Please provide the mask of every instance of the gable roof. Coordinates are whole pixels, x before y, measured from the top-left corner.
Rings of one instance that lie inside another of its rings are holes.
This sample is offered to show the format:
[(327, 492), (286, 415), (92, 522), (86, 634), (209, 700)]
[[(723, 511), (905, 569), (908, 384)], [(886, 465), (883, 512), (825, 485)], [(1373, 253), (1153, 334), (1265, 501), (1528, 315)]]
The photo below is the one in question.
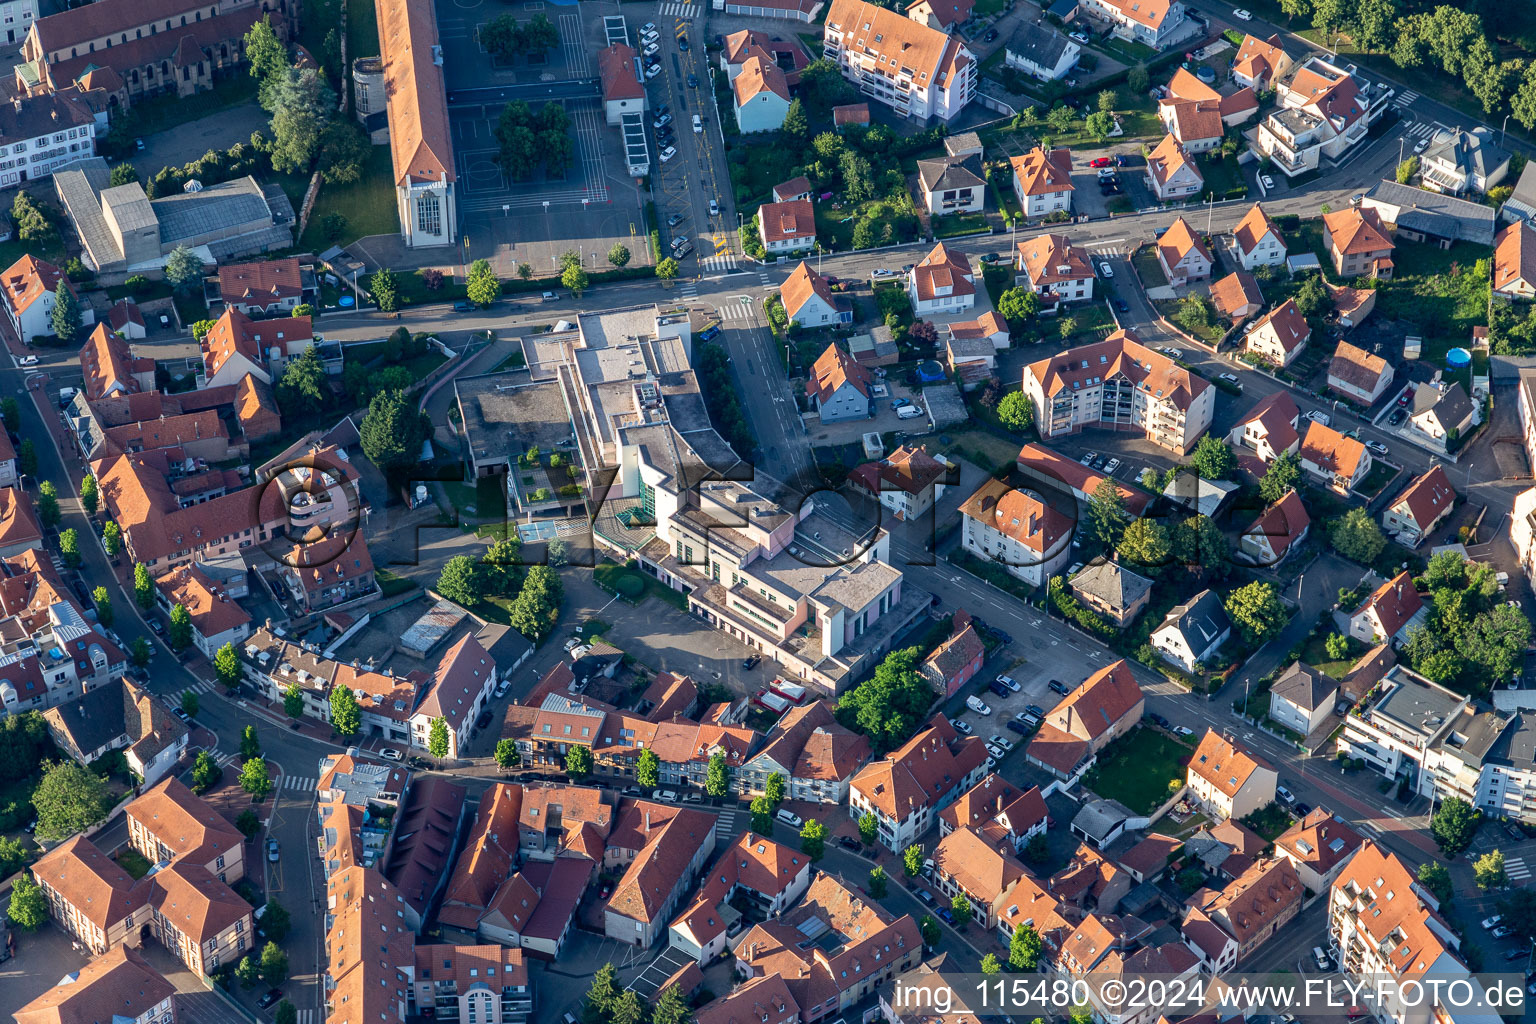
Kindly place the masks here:
[(1361, 460), (1367, 457), (1365, 446), (1360, 442), (1316, 421), (1311, 421), (1303, 438), (1299, 454), (1303, 462), (1310, 462), (1324, 471), (1353, 479), (1360, 469)]
[(1261, 40), (1250, 34), (1245, 35), (1234, 60), (1233, 71), (1250, 79), (1273, 78), (1286, 56), (1279, 34), (1275, 33), (1267, 40)]
[(148, 1014), (161, 1003), (173, 999), (176, 989), (134, 949), (119, 943), (103, 955), (70, 972), (36, 998), (14, 1013), (16, 1024), (116, 1024), (120, 1021), (131, 1021)]
[(1230, 318), (1236, 316), (1236, 311), (1246, 306), (1263, 305), (1263, 296), (1256, 278), (1248, 271), (1240, 269), (1212, 283), (1210, 287), (1210, 297), (1218, 312)]
[(1415, 587), (1410, 573), (1405, 570), (1376, 588), (1359, 608), (1350, 615), (1352, 619), (1374, 610), (1382, 629), (1382, 634), (1389, 639), (1397, 634), (1418, 612), (1423, 606), (1423, 602)]
[(1194, 175), (1196, 179), (1203, 182), (1203, 178), (1179, 140), (1170, 133), (1164, 137), (1148, 156), (1147, 161), (1148, 172), (1159, 186), (1165, 185), (1182, 170), (1186, 169)]
[(960, 515), (998, 532), (1043, 557), (1057, 549), (1061, 541), (1071, 534), (1074, 524), (1069, 518), (1047, 505), (1035, 493), (1010, 486), (1006, 481), (989, 478), (959, 508)]
[(1160, 27), (1168, 15), (1171, 5), (1170, 0), (1105, 0), (1127, 19), (1150, 28), (1156, 29)]
[(18, 259), (0, 275), (0, 290), (11, 309), (19, 316), (46, 293), (54, 293), (61, 282), (73, 294), (77, 291), (67, 280), (59, 268), (48, 262), (28, 254)]
[(789, 770), (793, 778), (831, 781), (845, 780), (870, 757), (871, 747), (868, 737), (854, 733), (836, 721), (829, 701), (817, 700), (788, 710), (769, 731), (764, 745), (752, 759), (770, 760)]
[(790, 99), (789, 89), (784, 73), (775, 62), (762, 56), (753, 55), (743, 62), (740, 72), (732, 82), (736, 105), (740, 107), (764, 92), (771, 93), (788, 103)]
[[(774, 186), (772, 190), (773, 199), (777, 202), (786, 201), (810, 193), (812, 189), (812, 185), (808, 177), (802, 175)], [(727, 37), (728, 40), (733, 37)]]
[(1263, 769), (1274, 770), (1268, 763), (1247, 751), (1233, 740), (1208, 727), (1190, 759), (1188, 769), (1190, 773), (1203, 779), (1215, 789), (1230, 798), (1239, 792), (1256, 771)]
[(1346, 255), (1393, 250), (1394, 244), (1378, 213), (1372, 208), (1352, 207), (1323, 214), (1324, 227), (1331, 238), (1333, 249), (1340, 254)]
[(802, 260), (780, 288), (780, 296), (785, 311), (790, 319), (798, 319), (798, 314), (813, 295), (821, 299), (830, 308), (835, 310), (836, 306), (833, 294), (824, 277), (812, 268), (807, 261)]
[(1054, 69), (1061, 60), (1070, 45), (1075, 45), (1067, 36), (1043, 22), (1032, 22), (1025, 20), (1009, 39), (1006, 45), (1008, 51), (1043, 68)]
[(1495, 291), (1502, 290), (1522, 282), (1529, 288), (1536, 288), (1536, 231), (1525, 220), (1517, 220), (1502, 231), (1496, 239), (1492, 285)]
[(813, 205), (807, 200), (791, 200), (784, 202), (763, 204), (759, 211), (758, 217), (763, 244), (772, 244), (798, 238), (813, 237), (816, 233)]
[(1386, 360), (1346, 341), (1341, 340), (1330, 363), (1328, 376), (1365, 391), (1373, 390), (1379, 383), (1384, 373), (1388, 372), (1389, 366)]
[(394, 179), (396, 186), (456, 181), (444, 77), (439, 61), (441, 52), (434, 6), (409, 0), (377, 0), (376, 19), (384, 73), (384, 85)]
[[(1128, 378), (1147, 394), (1184, 410), (1211, 385), (1207, 380), (1181, 367), (1166, 355), (1144, 345), (1134, 331), (1122, 328), (1101, 341), (1066, 350), (1027, 365), (1026, 371), (1039, 381), (1046, 396), (1052, 396), (1064, 390), (1070, 390), (1096, 378), (1105, 379), (1118, 375)], [(1026, 445), (1024, 451), (1029, 451), (1039, 446)]]
[(638, 51), (622, 42), (618, 42), (598, 52), (598, 65), (602, 86), (602, 94), (605, 102), (615, 102), (643, 98), (646, 92), (637, 69)]
[(1025, 874), (1024, 866), (1012, 856), (989, 843), (973, 827), (962, 825), (941, 838), (933, 852), (934, 869), (952, 877), (956, 883), (971, 896), (988, 904), (995, 902)]
[(1336, 865), (1352, 856), (1365, 841), (1360, 833), (1339, 817), (1322, 807), (1316, 807), (1275, 840), (1276, 850), (1299, 862), (1307, 864), (1320, 874), (1326, 874)]
[(1255, 863), (1201, 909), (1206, 915), (1219, 922), (1243, 947), (1304, 899), (1304, 889), (1293, 865), (1283, 857)]
[(221, 298), (226, 304), (245, 303), (264, 307), (274, 302), (302, 296), (303, 286), (301, 267), (297, 256), (283, 259), (230, 264), (219, 267), (218, 284)]
[(1380, 212), (1382, 220), (1399, 228), (1452, 240), (1464, 240), (1483, 245), (1492, 245), (1495, 233), (1496, 213), (1491, 207), (1443, 193), (1432, 192), (1391, 180), (1381, 180), (1366, 192), (1362, 208)]
[(466, 634), (441, 657), (434, 671), (433, 681), (416, 713), (431, 718), (443, 717), (450, 730), (457, 731), (470, 717), (476, 706), (476, 700), (494, 679), (496, 667), (489, 655), (472, 635)]
[(125, 812), (170, 851), (173, 858), (187, 860), (192, 863), (203, 864), (231, 850), (240, 848), (245, 841), (242, 833), (174, 776), (170, 776), (127, 805)]
[(837, 105), (832, 108), (834, 125), (838, 127), (850, 124), (866, 125), (870, 123), (870, 112), (868, 103), (861, 102)]
[(829, 399), (846, 384), (851, 385), (865, 397), (869, 396), (872, 377), (868, 370), (834, 342), (824, 351), (813, 366), (806, 386), (807, 394), (823, 402)]
[(850, 480), (876, 495), (889, 490), (899, 490), (912, 495), (922, 494), (945, 477), (950, 466), (927, 454), (926, 446), (904, 444), (881, 461), (861, 464), (849, 473)]
[(126, 871), (82, 835), (78, 834), (48, 853), (33, 865), (31, 871), (37, 882), (53, 890), (83, 918), (104, 932), (147, 903), (149, 895), (147, 887), (136, 884)]
[(985, 654), (985, 646), (972, 623), (967, 622), (964, 626), (943, 642), (924, 660), (923, 667), (932, 669), (943, 682), (956, 679), (963, 670)]
[(954, 828), (969, 827), (977, 829), (983, 837), (993, 841), (1001, 838), (1020, 837), (1049, 816), (1046, 805), (1038, 785), (1023, 790), (1006, 781), (1000, 774), (991, 773), (939, 812), (939, 819)]
[(1212, 590), (1206, 589), (1197, 594), (1189, 600), (1171, 609), (1159, 629), (1172, 627), (1181, 634), (1194, 652), (1201, 653), (1210, 646), (1225, 632), (1230, 631), (1231, 624), (1220, 598)]
[(1038, 146), (1025, 154), (1010, 158), (1011, 167), (1025, 196), (1074, 190), (1070, 175), (1072, 163), (1070, 151), (1060, 146), (1048, 152)]
[(1094, 274), (1086, 252), (1073, 244), (1066, 235), (1047, 233), (1018, 243), (1017, 250), (1020, 267), (1034, 285), (1042, 288), (1061, 282), (1092, 278)]
[(1257, 332), (1267, 327), (1271, 330), (1285, 352), (1289, 353), (1305, 345), (1310, 336), (1311, 329), (1306, 319), (1293, 299), (1288, 298), (1284, 303), (1272, 310), (1257, 322), (1250, 333)]
[(912, 68), (914, 84), (923, 89), (931, 86), (947, 89), (955, 84), (956, 76), (974, 59), (959, 39), (906, 17), (902, 13), (859, 0), (834, 0), (825, 19), (827, 30), (844, 46), (856, 46), (861, 52), (878, 57), (884, 55), (887, 63)]
[(1298, 493), (1292, 488), (1278, 501), (1267, 508), (1244, 533), (1260, 536), (1266, 539), (1275, 557), (1280, 559), (1310, 526), (1310, 519)]
[(931, 192), (984, 186), (981, 157), (974, 152), (963, 156), (945, 156), (917, 161), (917, 168), (920, 182), (925, 192)]
[(83, 387), (87, 399), (99, 399), (112, 390), (120, 389), (125, 392), (138, 392), (140, 387), (134, 377), (135, 361), (128, 343), (110, 330), (105, 323), (97, 323), (78, 353), (84, 380)]
[(974, 273), (968, 256), (950, 249), (940, 241), (911, 271), (912, 277), (919, 300), (930, 300), (940, 294), (940, 289), (949, 289), (944, 293), (955, 297), (975, 294)]
[(984, 744), (978, 736), (960, 738), (946, 718), (940, 713), (904, 744), (880, 760), (870, 763), (852, 779), (851, 786), (869, 803), (891, 818), (902, 819), (914, 809), (932, 806), (986, 759)]
[(1338, 689), (1337, 683), (1324, 673), (1302, 662), (1296, 661), (1272, 684), (1271, 693), (1308, 712), (1331, 706)]
[(1267, 235), (1271, 234), (1284, 246), (1284, 238), (1279, 229), (1264, 210), (1261, 204), (1256, 202), (1233, 230), (1234, 237), (1242, 253), (1251, 253)]
[(1421, 529), (1426, 528), (1455, 502), (1457, 494), (1442, 466), (1437, 463), (1417, 478), (1392, 503), (1391, 508), (1400, 514), (1406, 512)]
[(257, 321), (230, 305), (204, 337), (203, 348), (207, 376), (213, 378), (237, 352), (258, 368), (267, 366), (263, 345), (281, 345), (286, 352), (288, 346), (298, 341), (313, 340), (313, 331), (311, 317), (282, 317), (271, 320)]
[(1192, 252), (1204, 258), (1208, 263), (1213, 262), (1210, 252), (1202, 240), (1194, 231), (1185, 218), (1179, 216), (1159, 237), (1156, 243), (1168, 267), (1174, 267)]

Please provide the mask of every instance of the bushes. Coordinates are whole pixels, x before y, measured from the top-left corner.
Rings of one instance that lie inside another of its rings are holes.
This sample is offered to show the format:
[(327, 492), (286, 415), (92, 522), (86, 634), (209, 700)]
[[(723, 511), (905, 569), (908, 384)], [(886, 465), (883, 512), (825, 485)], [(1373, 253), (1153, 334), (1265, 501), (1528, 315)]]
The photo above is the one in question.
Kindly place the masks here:
[(703, 349), (698, 361), (698, 373), (702, 390), (714, 427), (741, 458), (747, 459), (755, 447), (755, 442), (743, 410), (738, 392), (728, 364), (729, 356), (720, 346), (708, 346)]
[(1067, 590), (1060, 576), (1051, 578), (1048, 588), (1049, 597), (1052, 605), (1062, 616), (1093, 635), (1104, 638), (1113, 637), (1117, 631), (1097, 615), (1085, 607)]

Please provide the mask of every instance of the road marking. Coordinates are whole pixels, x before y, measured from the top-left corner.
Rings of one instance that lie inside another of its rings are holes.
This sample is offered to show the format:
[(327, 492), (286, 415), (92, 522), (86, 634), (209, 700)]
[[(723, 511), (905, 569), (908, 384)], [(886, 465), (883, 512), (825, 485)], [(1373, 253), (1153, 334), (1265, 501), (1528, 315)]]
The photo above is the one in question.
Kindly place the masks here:
[(1507, 857), (1505, 861), (1505, 869), (1508, 876), (1511, 880), (1519, 881), (1530, 878), (1532, 874), (1531, 870), (1521, 857)]

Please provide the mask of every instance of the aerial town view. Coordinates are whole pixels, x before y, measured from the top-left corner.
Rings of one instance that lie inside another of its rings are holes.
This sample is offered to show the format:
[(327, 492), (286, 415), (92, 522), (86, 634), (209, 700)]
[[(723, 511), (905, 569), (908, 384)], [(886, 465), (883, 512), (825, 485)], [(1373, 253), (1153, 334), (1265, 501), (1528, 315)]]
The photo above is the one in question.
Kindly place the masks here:
[(0, 311), (0, 1021), (60, 1024), (1511, 1024), (1536, 994), (1536, 12), (1502, 0), (830, 0), (0, 0)]

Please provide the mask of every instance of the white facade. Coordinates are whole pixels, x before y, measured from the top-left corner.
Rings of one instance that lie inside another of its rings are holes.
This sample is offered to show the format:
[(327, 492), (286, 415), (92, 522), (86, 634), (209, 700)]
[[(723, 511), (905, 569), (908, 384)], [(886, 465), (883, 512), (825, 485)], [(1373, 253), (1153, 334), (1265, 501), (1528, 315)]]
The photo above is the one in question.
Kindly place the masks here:
[(453, 244), (457, 240), (455, 182), (433, 181), (425, 183), (413, 183), (409, 186), (397, 185), (397, 211), (406, 245), (413, 248)]
[[(96, 122), (92, 122), (27, 140), (18, 140), (0, 146), (0, 187), (6, 187), (47, 177), (59, 169), (95, 156)], [(27, 4), (7, 3), (0, 6), (5, 11), (21, 6), (31, 6), (35, 13), (35, 0)], [(17, 36), (25, 35), (26, 28), (22, 27)], [(7, 33), (12, 31), (12, 25), (6, 24)]]
[(735, 115), (739, 130), (743, 135), (768, 131), (776, 131), (782, 127), (790, 105), (790, 101), (768, 89), (763, 89), (743, 103), (735, 103)]
[(39, 10), (37, 0), (7, 0), (0, 4), (0, 26), (6, 31), (6, 44), (20, 44), (27, 34), (33, 21), (39, 17)]
[(1158, 48), (1168, 45), (1172, 37), (1180, 32), (1185, 22), (1184, 6), (1177, 0), (1166, 4), (1160, 18), (1153, 17), (1164, 5), (1153, 0), (1086, 0), (1088, 6), (1111, 21), (1115, 25), (1114, 34), (1121, 38)]
[(967, 516), (963, 518), (962, 548), (980, 559), (992, 562), (1031, 586), (1044, 586), (1050, 577), (1060, 572), (1072, 559), (1071, 530), (1063, 532), (1047, 550), (1040, 552), (988, 524)]
[(1255, 240), (1251, 248), (1246, 249), (1240, 244), (1236, 246), (1239, 261), (1244, 269), (1251, 271), (1260, 266), (1279, 266), (1285, 263), (1287, 253), (1285, 243), (1274, 230), (1266, 230), (1263, 236)]
[[(844, 78), (856, 86), (862, 94), (885, 104), (902, 115), (921, 122), (935, 119), (946, 123), (956, 117), (973, 98), (977, 88), (977, 59), (962, 42), (899, 14), (856, 0), (835, 2), (824, 25), (823, 55), (838, 66)], [(899, 56), (914, 44), (924, 53), (935, 52), (933, 65), (914, 69)], [(866, 32), (865, 25), (878, 26)]]

